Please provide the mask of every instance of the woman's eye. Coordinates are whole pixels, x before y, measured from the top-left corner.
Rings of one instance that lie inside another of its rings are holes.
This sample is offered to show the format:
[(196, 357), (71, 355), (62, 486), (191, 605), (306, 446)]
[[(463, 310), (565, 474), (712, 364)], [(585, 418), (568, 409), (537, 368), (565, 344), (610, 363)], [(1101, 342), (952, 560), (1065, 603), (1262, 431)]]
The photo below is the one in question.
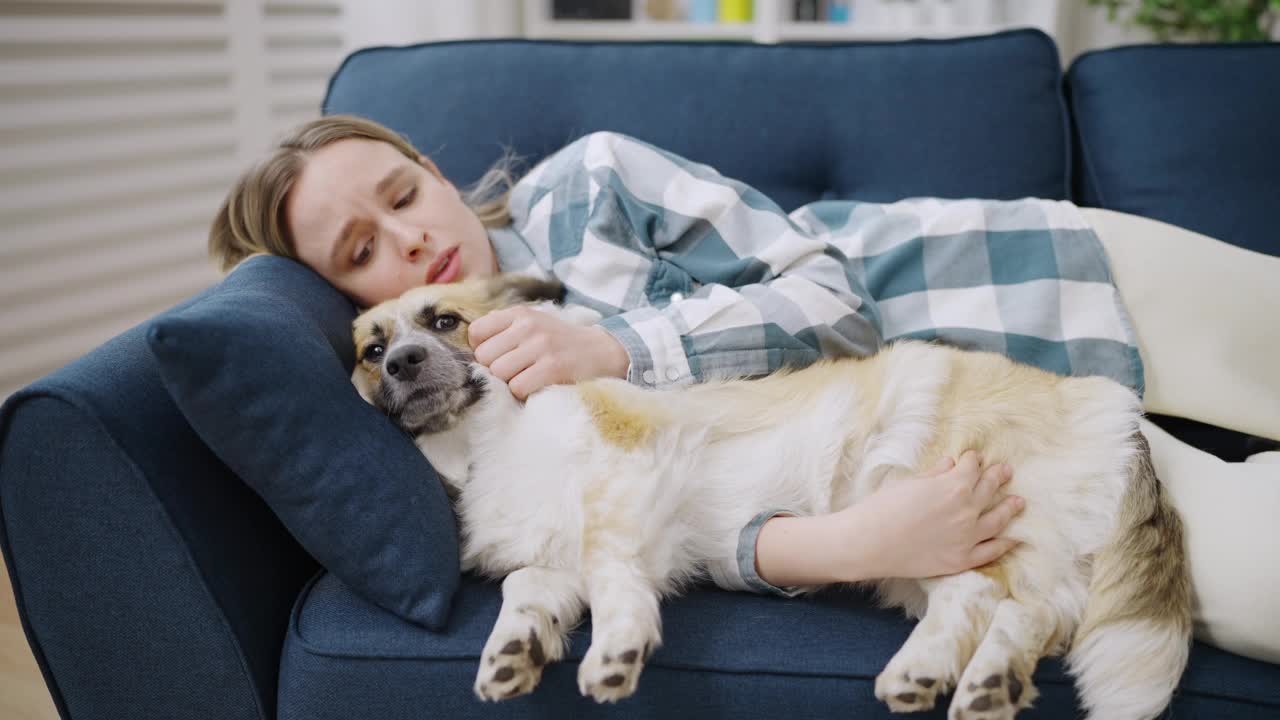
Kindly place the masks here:
[(436, 316), (432, 323), (432, 328), (437, 331), (450, 331), (457, 327), (460, 320), (458, 316), (450, 314)]
[(416, 196), (417, 190), (416, 186), (412, 188), (394, 204), (393, 208), (397, 210), (401, 209), (412, 203)]
[(353, 264), (357, 266), (364, 265), (370, 258), (372, 251), (372, 238), (363, 243), (359, 251), (353, 260)]
[(368, 362), (376, 362), (382, 358), (385, 350), (384, 346), (375, 344), (367, 347), (362, 356), (362, 360)]

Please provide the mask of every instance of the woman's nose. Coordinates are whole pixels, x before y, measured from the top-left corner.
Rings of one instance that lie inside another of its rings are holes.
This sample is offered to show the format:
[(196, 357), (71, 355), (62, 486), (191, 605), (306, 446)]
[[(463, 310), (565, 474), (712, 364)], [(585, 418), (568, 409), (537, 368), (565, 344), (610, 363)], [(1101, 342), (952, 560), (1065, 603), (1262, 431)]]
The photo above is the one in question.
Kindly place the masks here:
[(410, 261), (416, 260), (422, 253), (427, 243), (427, 236), (415, 228), (404, 225), (398, 225), (393, 231), (403, 255)]

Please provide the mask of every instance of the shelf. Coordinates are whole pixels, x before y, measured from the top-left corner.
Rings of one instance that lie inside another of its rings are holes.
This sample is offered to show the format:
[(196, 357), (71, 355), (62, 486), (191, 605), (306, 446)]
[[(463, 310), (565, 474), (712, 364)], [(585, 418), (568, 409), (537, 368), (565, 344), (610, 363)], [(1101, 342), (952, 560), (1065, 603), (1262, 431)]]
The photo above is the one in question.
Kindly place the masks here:
[(949, 38), (984, 35), (1019, 27), (1036, 27), (1056, 36), (1063, 6), (1061, 0), (1039, 0), (1035, 3), (1009, 3), (1003, 0), (967, 0), (925, 0), (909, 4), (884, 0), (855, 0), (854, 18), (850, 22), (798, 21), (790, 19), (790, 0), (754, 0), (755, 19), (747, 22), (721, 23), (650, 19), (644, 15), (644, 0), (632, 0), (632, 20), (558, 20), (551, 17), (551, 0), (524, 0), (525, 36), (538, 39), (633, 41), (675, 40), (732, 40), (765, 43), (800, 42), (894, 41), (918, 38)]
[[(630, 21), (626, 20), (570, 21), (555, 20), (532, 24), (527, 33), (528, 37), (541, 39), (650, 41), (657, 40), (758, 40), (760, 31), (755, 23), (701, 23), (674, 21)], [(1009, 28), (1001, 25), (942, 25), (898, 26), (849, 23), (788, 22), (777, 25), (776, 41), (818, 42), (902, 40), (912, 38), (941, 38), (983, 35)]]
[(756, 35), (755, 23), (703, 23), (679, 21), (637, 20), (540, 20), (529, 24), (527, 35), (532, 38), (582, 39), (608, 40), (719, 39), (750, 40)]
[(889, 41), (916, 38), (947, 38), (990, 34), (1007, 28), (1008, 26), (989, 24), (897, 26), (851, 23), (797, 22), (785, 22), (778, 25), (778, 38), (779, 42), (794, 41)]

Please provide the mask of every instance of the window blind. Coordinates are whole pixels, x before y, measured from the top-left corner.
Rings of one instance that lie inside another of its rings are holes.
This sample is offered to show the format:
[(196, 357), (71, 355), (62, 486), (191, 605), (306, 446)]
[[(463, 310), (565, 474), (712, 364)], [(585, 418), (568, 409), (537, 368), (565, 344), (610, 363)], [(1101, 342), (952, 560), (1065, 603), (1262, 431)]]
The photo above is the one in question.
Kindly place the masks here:
[(0, 9), (0, 399), (218, 280), (205, 249), (207, 229), (231, 181), (286, 128), (318, 114), (327, 81), (344, 53), (341, 2), (269, 2), (262, 0), (4, 1)]

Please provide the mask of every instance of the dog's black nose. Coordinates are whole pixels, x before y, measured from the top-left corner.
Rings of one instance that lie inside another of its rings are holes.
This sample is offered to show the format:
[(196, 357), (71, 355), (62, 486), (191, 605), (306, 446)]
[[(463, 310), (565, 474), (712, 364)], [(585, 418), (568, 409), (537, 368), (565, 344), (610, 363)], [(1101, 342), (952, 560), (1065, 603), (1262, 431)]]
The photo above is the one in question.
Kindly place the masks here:
[(387, 357), (384, 363), (384, 369), (391, 376), (400, 381), (411, 381), (415, 380), (422, 364), (426, 360), (427, 353), (424, 347), (416, 345), (398, 347)]

